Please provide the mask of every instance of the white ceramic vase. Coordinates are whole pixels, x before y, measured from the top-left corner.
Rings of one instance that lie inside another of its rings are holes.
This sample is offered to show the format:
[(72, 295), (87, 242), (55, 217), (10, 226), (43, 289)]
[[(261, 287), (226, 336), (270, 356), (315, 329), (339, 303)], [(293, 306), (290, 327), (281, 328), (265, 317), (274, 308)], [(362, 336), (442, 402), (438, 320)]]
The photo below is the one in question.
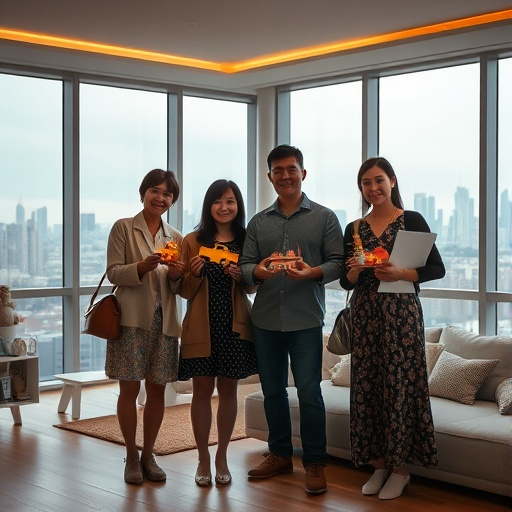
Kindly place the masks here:
[(14, 339), (18, 337), (19, 324), (14, 324), (16, 325), (0, 327), (0, 338), (5, 341), (10, 341), (10, 342), (14, 341)]

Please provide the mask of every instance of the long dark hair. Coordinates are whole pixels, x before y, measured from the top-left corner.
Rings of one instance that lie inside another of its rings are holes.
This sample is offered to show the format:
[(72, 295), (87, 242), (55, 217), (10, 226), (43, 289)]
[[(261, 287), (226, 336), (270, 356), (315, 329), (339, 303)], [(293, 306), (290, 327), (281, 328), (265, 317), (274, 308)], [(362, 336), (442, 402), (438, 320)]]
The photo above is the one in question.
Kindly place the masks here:
[(230, 180), (220, 179), (213, 182), (209, 187), (205, 195), (202, 208), (201, 219), (199, 223), (195, 228), (198, 233), (197, 239), (200, 244), (213, 246), (217, 231), (215, 221), (211, 213), (211, 208), (215, 201), (221, 198), (228, 189), (232, 190), (236, 200), (238, 209), (237, 214), (231, 226), (235, 241), (241, 249), (244, 241), (246, 232), (245, 225), (245, 208), (242, 194), (236, 183)]
[(362, 184), (361, 186), (362, 177), (368, 170), (375, 166), (380, 168), (385, 172), (389, 179), (395, 178), (395, 184), (391, 191), (391, 199), (394, 206), (401, 209), (405, 209), (403, 203), (399, 190), (398, 181), (394, 170), (389, 161), (382, 157), (374, 157), (364, 161), (359, 170), (357, 177), (357, 185), (361, 193), (362, 215), (365, 215), (371, 205), (364, 197), (362, 190)]

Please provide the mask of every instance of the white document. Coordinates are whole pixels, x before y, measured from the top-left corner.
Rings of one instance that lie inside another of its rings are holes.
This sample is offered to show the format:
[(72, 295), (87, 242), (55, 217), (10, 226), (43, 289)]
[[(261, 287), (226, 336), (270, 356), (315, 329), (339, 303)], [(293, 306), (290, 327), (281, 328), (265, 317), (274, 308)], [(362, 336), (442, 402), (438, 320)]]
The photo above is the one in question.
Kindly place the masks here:
[[(416, 268), (424, 266), (438, 234), (432, 233), (399, 230), (390, 256), (388, 260), (398, 267), (407, 268)], [(399, 280), (394, 282), (381, 282), (377, 291), (381, 293), (415, 293), (414, 283), (407, 281)]]

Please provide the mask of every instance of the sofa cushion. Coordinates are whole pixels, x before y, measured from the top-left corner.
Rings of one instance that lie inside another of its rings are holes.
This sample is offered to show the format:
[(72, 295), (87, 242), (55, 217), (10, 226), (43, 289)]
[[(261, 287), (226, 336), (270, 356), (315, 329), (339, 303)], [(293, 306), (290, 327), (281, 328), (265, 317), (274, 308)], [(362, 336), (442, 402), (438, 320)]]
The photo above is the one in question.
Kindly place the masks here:
[(447, 352), (443, 350), (429, 378), (429, 391), (431, 396), (436, 396), (447, 399), (470, 405), (474, 403), (477, 392), (485, 380), (491, 373), (498, 363), (498, 360), (475, 359), (469, 360)]
[(441, 353), (444, 349), (444, 344), (427, 342), (426, 341), (425, 347), (427, 370), (428, 375), (430, 376), (435, 365)]
[(473, 333), (457, 327), (450, 326), (443, 328), (439, 342), (444, 344), (446, 351), (466, 359), (497, 359), (499, 362), (489, 377), (485, 382), (478, 392), (476, 398), (495, 402), (495, 391), (497, 387), (503, 380), (512, 376), (512, 337), (508, 336), (485, 336)]
[(464, 476), (472, 478), (476, 481), (498, 482), (503, 486), (510, 486), (511, 459), (512, 449), (511, 444), (510, 417), (500, 415), (495, 404), (487, 401), (476, 400), (472, 406), (462, 404), (436, 397), (431, 397), (431, 404), (435, 428), (435, 435), (439, 458), (439, 463), (435, 469), (426, 470), (429, 474), (419, 473), (425, 476), (435, 478), (438, 471), (447, 474)]
[(428, 327), (426, 328), (425, 329), (425, 342), (428, 343), (437, 343), (440, 341), (440, 337), (443, 329), (443, 327)]
[(330, 370), (331, 374), (331, 381), (333, 385), (338, 386), (350, 387), (351, 369), (351, 357), (349, 353), (349, 355), (340, 356), (340, 361)]
[(499, 410), (500, 414), (512, 414), (512, 378), (508, 378), (498, 385), (496, 389), (495, 397)]

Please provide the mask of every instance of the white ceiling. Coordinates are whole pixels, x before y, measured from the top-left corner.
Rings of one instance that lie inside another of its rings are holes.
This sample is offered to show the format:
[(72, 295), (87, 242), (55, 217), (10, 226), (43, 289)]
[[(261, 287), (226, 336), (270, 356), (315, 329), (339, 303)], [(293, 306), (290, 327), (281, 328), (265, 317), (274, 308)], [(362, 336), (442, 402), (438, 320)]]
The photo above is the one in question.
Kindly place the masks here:
[[(0, 29), (22, 30), (209, 61), (228, 64), (333, 42), (340, 42), (410, 29), (512, 8), (512, 0), (353, 0), (42, 0), (0, 0)], [(189, 67), (55, 48), (0, 39), (0, 63), (43, 68), (50, 72), (55, 69), (117, 78), (251, 94), (263, 88), (293, 82), (314, 81), (341, 75), (357, 76), (368, 69), (404, 66), (425, 61), (465, 56), (484, 51), (495, 51), (512, 48), (512, 18), (502, 22), (412, 39), (394, 44), (379, 45), (230, 74)]]
[(234, 62), (299, 48), (402, 30), (512, 8), (512, 2), (507, 0), (251, 0), (21, 0), (0, 0), (0, 27), (68, 37), (218, 62)]

